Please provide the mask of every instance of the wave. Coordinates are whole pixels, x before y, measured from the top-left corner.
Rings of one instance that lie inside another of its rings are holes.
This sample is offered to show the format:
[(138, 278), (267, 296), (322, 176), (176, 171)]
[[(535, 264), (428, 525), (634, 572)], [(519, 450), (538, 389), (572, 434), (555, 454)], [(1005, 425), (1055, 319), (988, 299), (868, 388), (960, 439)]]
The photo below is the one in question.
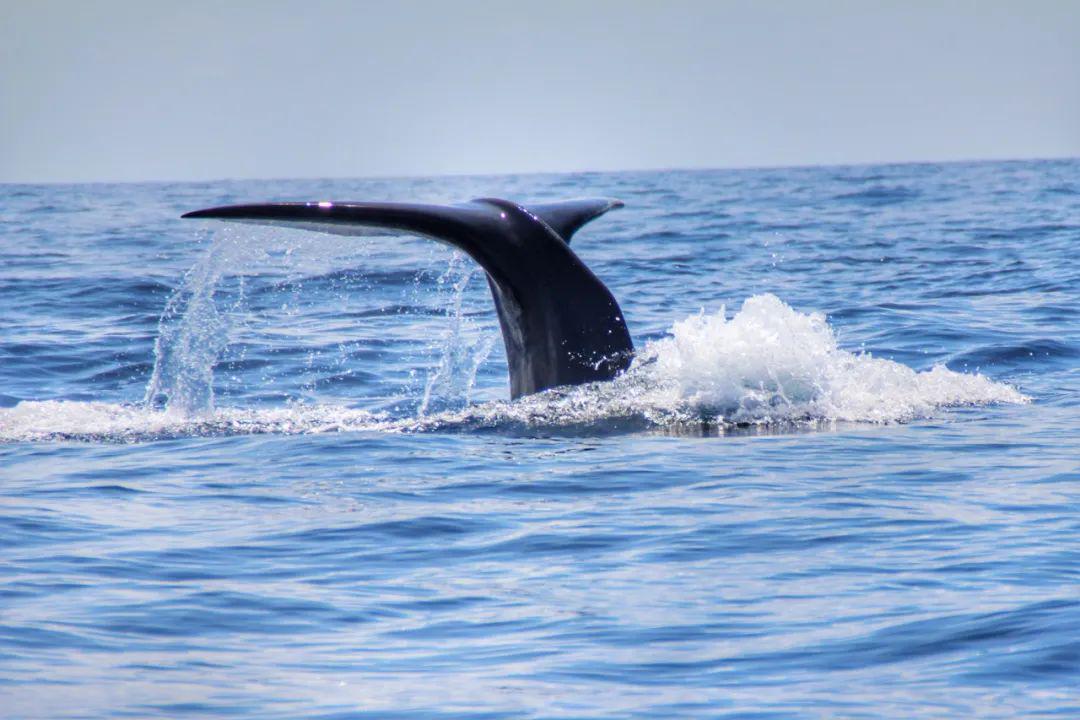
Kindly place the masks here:
[(592, 433), (656, 430), (698, 433), (741, 427), (808, 427), (831, 422), (898, 423), (932, 416), (943, 408), (1029, 401), (1020, 391), (981, 375), (955, 372), (940, 365), (921, 372), (892, 361), (841, 349), (823, 314), (797, 312), (774, 295), (751, 296), (730, 319), (723, 307), (713, 314), (700, 313), (673, 324), (667, 337), (647, 343), (629, 370), (613, 381), (552, 390), (515, 401), (487, 402), (439, 412), (425, 413), (404, 417), (337, 405), (289, 405), (277, 408), (220, 408), (199, 412), (100, 402), (28, 401), (0, 410), (0, 441), (75, 440), (129, 442), (186, 436), (233, 435), (268, 433), (295, 434), (360, 431), (395, 432), (476, 431), (581, 431)]
[(899, 185), (894, 186), (884, 185), (873, 185), (868, 188), (856, 191), (837, 194), (834, 199), (860, 202), (871, 205), (885, 205), (906, 202), (920, 197), (919, 191), (910, 187)]

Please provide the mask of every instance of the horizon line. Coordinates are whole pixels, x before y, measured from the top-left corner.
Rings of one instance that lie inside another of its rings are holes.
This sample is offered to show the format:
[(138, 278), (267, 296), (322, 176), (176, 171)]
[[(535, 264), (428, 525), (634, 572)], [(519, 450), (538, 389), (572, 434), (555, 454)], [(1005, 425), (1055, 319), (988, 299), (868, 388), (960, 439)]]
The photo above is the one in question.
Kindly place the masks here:
[(202, 179), (85, 180), (0, 181), (0, 186), (83, 185), (193, 184), (275, 181), (329, 180), (334, 181), (359, 180), (402, 180), (440, 178), (488, 178), (518, 176), (608, 174), (627, 174), (653, 172), (691, 172), (820, 169), (853, 167), (980, 164), (1021, 162), (1080, 161), (1080, 156), (1068, 155), (1046, 155), (1023, 157), (1011, 156), (938, 160), (902, 160), (777, 164), (717, 166), (666, 166), (611, 169), (536, 170), (488, 172), (443, 172), (430, 174), (400, 173), (380, 173), (365, 175), (313, 175), (218, 177)]

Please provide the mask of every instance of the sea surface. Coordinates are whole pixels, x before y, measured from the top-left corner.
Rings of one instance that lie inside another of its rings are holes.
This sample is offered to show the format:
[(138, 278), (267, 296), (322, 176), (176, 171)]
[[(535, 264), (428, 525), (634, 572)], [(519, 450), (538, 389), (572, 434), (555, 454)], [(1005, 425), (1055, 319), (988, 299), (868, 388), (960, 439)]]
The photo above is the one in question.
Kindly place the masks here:
[[(0, 186), (0, 718), (673, 718), (1080, 717), (1080, 160), (773, 169), (386, 179)], [(461, 201), (481, 195), (536, 202), (586, 196), (621, 198), (627, 206), (594, 221), (573, 238), (573, 248), (618, 297), (639, 351), (634, 366), (618, 380), (509, 401), (504, 351), (484, 277), (467, 258), (426, 239), (350, 237), (178, 219), (183, 212), (220, 204), (277, 200)]]

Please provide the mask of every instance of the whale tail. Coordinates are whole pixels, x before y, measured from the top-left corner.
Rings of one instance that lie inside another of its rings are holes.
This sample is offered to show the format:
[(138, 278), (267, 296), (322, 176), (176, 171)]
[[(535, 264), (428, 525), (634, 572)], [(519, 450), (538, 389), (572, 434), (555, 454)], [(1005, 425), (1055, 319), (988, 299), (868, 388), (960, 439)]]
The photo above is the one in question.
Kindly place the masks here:
[(623, 204), (617, 200), (590, 199), (522, 206), (504, 199), (485, 198), (454, 205), (324, 202), (235, 205), (188, 212), (182, 217), (295, 227), (339, 235), (384, 235), (390, 233), (419, 234), (462, 250), (485, 270), (497, 311), (507, 356), (512, 399), (561, 385), (573, 385), (611, 379), (630, 365), (634, 348), (620, 308), (609, 290), (568, 246), (572, 236), (585, 223)]

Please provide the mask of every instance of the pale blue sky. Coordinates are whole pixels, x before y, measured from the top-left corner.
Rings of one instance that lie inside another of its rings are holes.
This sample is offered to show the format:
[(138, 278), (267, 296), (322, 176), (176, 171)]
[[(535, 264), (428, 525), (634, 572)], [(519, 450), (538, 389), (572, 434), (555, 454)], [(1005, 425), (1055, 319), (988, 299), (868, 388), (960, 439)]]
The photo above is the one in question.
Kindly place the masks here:
[(992, 2), (669, 2), (653, 1), (395, 2), (204, 2), (0, 0), (0, 182), (353, 176), (856, 163), (863, 162), (1080, 156), (1080, 0)]

